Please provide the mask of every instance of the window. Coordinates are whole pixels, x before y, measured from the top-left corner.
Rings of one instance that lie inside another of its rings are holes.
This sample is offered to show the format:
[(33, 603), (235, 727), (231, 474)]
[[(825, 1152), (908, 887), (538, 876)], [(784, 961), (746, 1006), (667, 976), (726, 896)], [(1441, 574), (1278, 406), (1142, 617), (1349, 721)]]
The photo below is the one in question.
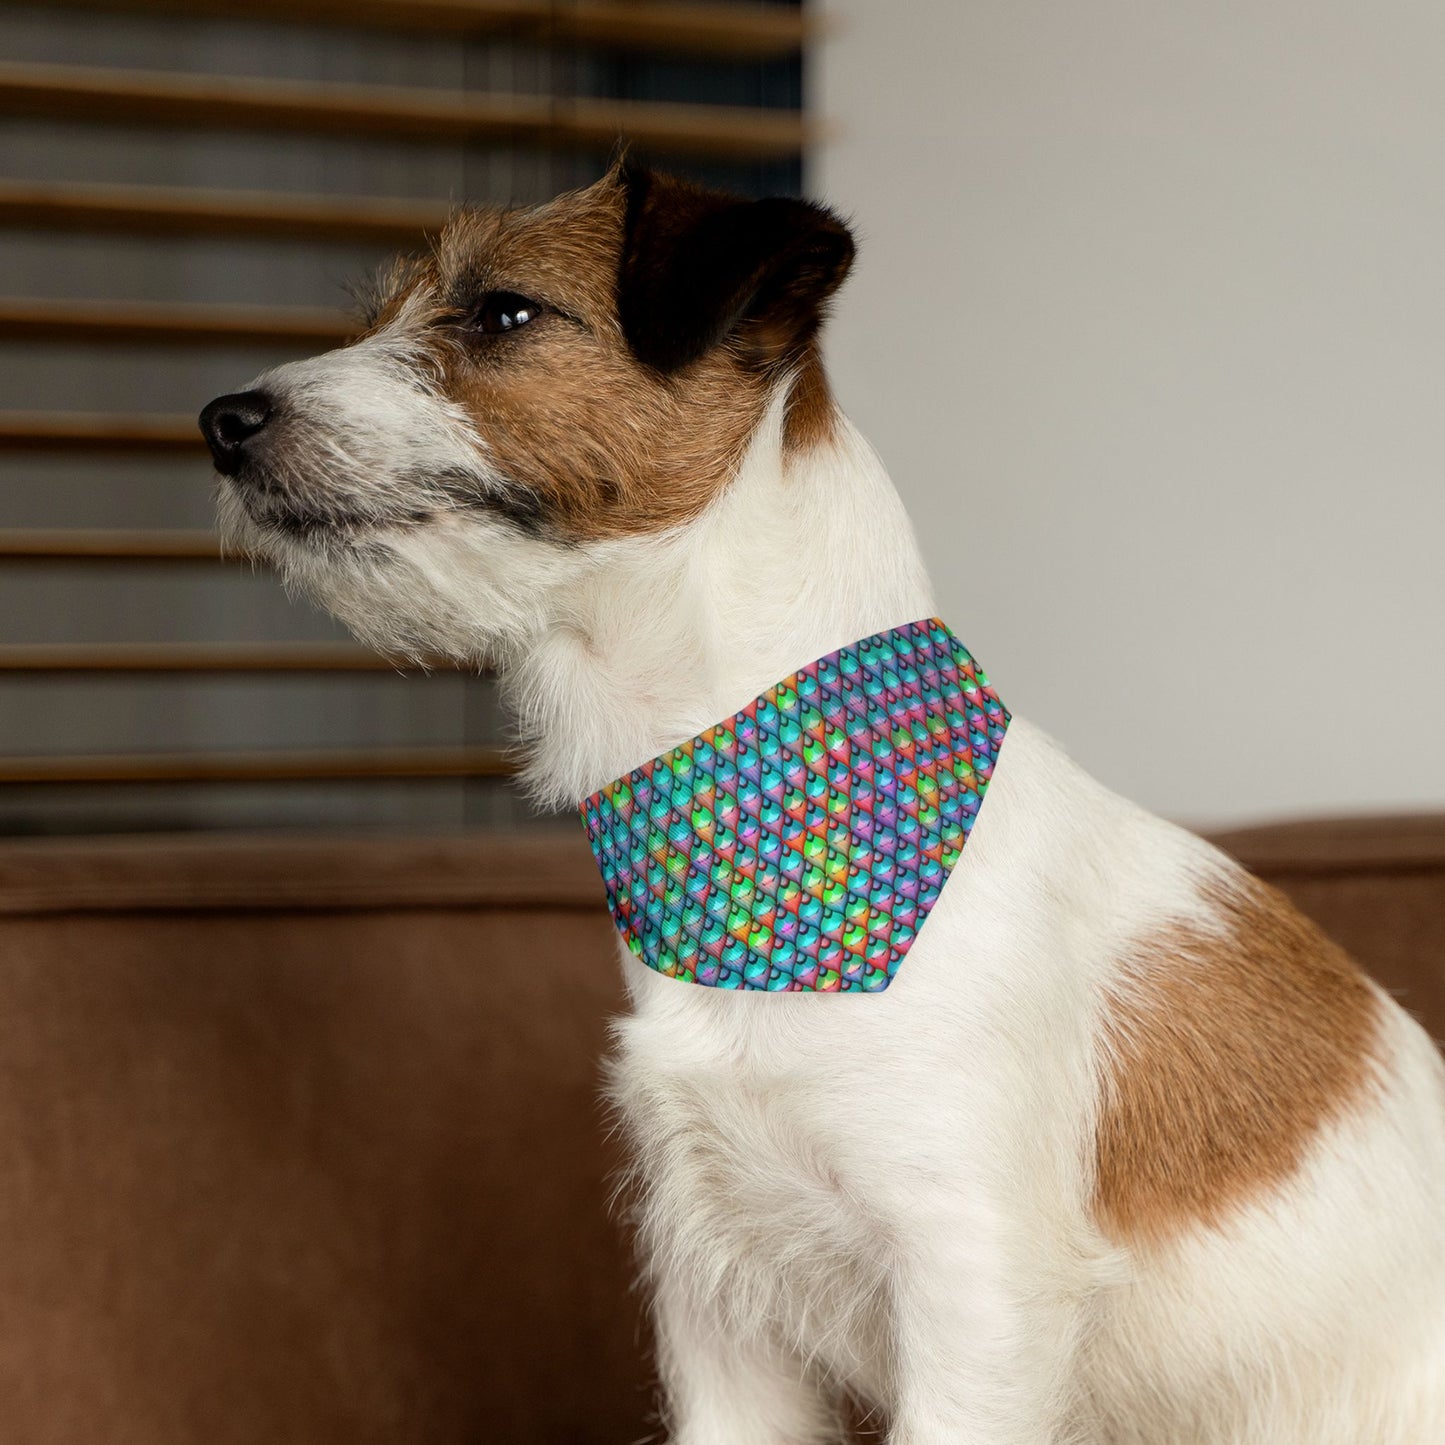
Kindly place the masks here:
[[(0, 834), (305, 825), (467, 826), (530, 822), (527, 804), (506, 784), (505, 728), (489, 681), (453, 673), (400, 676), (303, 603), (289, 603), (273, 576), (216, 557), (208, 465), (194, 421), (200, 405), (274, 363), (335, 345), (352, 325), (344, 288), (437, 226), (454, 200), (527, 203), (596, 178), (617, 129), (656, 131), (648, 155), (700, 179), (755, 194), (796, 192), (800, 184), (802, 12), (793, 4), (476, 0), (442, 6), (398, 0), (369, 4), (365, 29), (338, 0), (260, 7), (237, 0), (115, 0), (0, 9), (0, 415)], [(707, 106), (700, 135), (670, 134), (664, 103)], [(764, 115), (765, 132), (736, 124), (744, 110)], [(426, 125), (414, 118), (418, 98), (437, 106)]]

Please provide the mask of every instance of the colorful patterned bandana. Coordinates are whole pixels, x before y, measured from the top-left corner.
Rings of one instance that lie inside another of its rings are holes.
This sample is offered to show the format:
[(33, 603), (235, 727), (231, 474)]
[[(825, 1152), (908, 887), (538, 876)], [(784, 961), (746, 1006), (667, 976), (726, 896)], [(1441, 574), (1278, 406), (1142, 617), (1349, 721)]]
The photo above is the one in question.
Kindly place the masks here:
[(603, 788), (581, 806), (615, 923), (633, 954), (664, 975), (722, 989), (863, 992), (886, 989), (961, 854), (991, 776), (1010, 718), (980, 667), (937, 619), (900, 626), (841, 649), (791, 675), (729, 719)]

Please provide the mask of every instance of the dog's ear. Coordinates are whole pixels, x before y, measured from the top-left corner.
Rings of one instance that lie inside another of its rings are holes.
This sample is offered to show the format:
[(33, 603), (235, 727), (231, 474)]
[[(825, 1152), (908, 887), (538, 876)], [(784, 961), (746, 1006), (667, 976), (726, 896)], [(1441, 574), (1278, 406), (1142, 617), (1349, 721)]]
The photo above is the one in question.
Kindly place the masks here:
[(734, 334), (754, 360), (768, 365), (796, 358), (822, 321), (827, 300), (845, 278), (854, 254), (854, 242), (843, 221), (823, 207), (785, 197), (751, 201), (704, 189), (624, 161), (613, 172), (626, 197), (624, 232), (618, 287), (619, 316), (628, 343), (639, 360), (666, 374), (695, 361)]

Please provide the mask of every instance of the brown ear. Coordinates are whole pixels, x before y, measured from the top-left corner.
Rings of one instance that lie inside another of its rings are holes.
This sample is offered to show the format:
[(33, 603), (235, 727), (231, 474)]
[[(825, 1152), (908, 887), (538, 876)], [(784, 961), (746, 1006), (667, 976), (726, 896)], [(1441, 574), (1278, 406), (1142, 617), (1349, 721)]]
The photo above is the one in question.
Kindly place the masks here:
[(684, 367), (736, 333), (759, 363), (772, 365), (798, 358), (822, 321), (827, 300), (845, 278), (855, 251), (850, 231), (836, 215), (821, 206), (784, 197), (752, 201), (709, 190), (624, 162), (616, 173), (626, 195), (625, 229), (618, 287), (619, 316), (628, 343), (639, 360), (666, 374)]

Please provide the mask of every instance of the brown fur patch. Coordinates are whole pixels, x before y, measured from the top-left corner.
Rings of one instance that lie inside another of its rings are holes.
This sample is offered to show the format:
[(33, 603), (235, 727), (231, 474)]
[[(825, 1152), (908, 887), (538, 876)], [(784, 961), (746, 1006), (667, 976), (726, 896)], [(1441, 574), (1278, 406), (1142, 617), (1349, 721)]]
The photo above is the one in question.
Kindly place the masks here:
[[(723, 348), (691, 368), (685, 379), (662, 378), (633, 358), (620, 329), (615, 295), (621, 237), (622, 197), (606, 183), (529, 211), (464, 211), (446, 228), (432, 261), (407, 275), (403, 291), (387, 300), (380, 318), (416, 335), (434, 352), (444, 391), (469, 413), (497, 471), (536, 500), (539, 516), (559, 534), (578, 540), (658, 530), (688, 521), (699, 513), (730, 480), (766, 403), (766, 388)], [(516, 334), (473, 341), (446, 328), (448, 315), (461, 316), (481, 295), (494, 290), (514, 291), (544, 303), (550, 309)]]
[[(676, 374), (665, 374), (638, 360), (629, 346), (617, 310), (626, 198), (616, 173), (594, 186), (526, 211), (462, 211), (446, 228), (431, 259), (401, 275), (398, 289), (383, 301), (377, 321), (413, 335), (432, 355), (445, 393), (469, 414), (496, 470), (533, 503), (539, 520), (560, 535), (578, 540), (651, 532), (685, 523), (699, 514), (729, 483), (764, 412), (777, 371), (758, 364), (755, 338), (731, 337)], [(788, 414), (788, 443), (812, 444), (824, 437), (832, 404), (816, 351), (810, 346)], [(490, 291), (512, 291), (544, 303), (546, 311), (513, 334), (479, 338), (462, 324), (470, 308)]]
[(1273, 889), (1240, 873), (1238, 882), (1212, 896), (1221, 924), (1217, 933), (1186, 922), (1163, 930), (1140, 945), (1130, 982), (1112, 1000), (1105, 1027), (1108, 1060), (1097, 1138), (1096, 1216), (1113, 1237), (1157, 1244), (1193, 1224), (1219, 1226), (1232, 1210), (1264, 1195), (1291, 1178), (1321, 1127), (1343, 1115), (1367, 1091), (1379, 1025), (1379, 999), (1354, 963)]
[(784, 435), (785, 453), (794, 455), (808, 451), (833, 440), (837, 422), (836, 405), (816, 346), (810, 346), (798, 370), (787, 402)]

